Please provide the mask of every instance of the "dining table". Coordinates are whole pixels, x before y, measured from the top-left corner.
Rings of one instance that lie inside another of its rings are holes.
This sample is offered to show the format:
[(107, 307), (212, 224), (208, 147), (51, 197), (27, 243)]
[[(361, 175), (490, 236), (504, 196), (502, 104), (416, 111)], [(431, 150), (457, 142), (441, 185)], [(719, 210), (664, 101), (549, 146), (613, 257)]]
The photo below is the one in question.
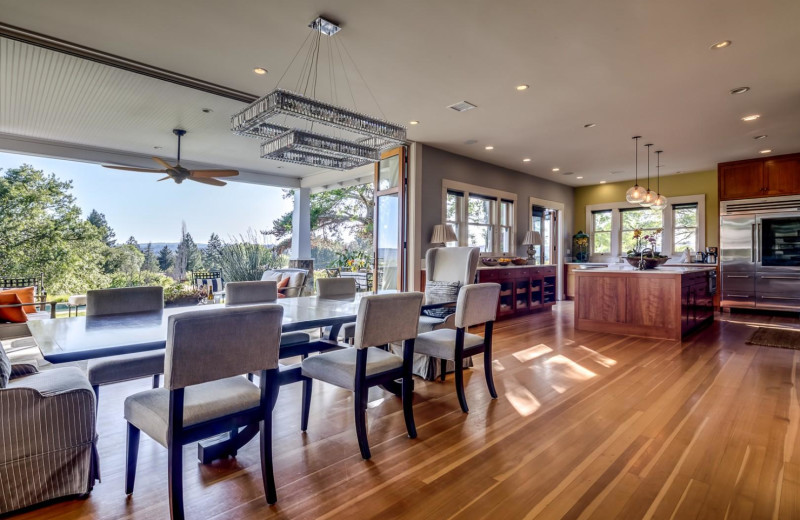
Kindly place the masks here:
[[(225, 308), (224, 304), (210, 303), (193, 306), (169, 307), (156, 311), (94, 316), (84, 316), (45, 320), (30, 320), (27, 325), (45, 360), (57, 364), (162, 349), (166, 347), (169, 317), (181, 313)], [(284, 309), (282, 333), (321, 328), (327, 328), (325, 335), (307, 342), (280, 346), (279, 358), (283, 360), (343, 347), (336, 339), (343, 324), (356, 322), (361, 299), (368, 294), (389, 294), (397, 291), (378, 291), (367, 293), (357, 293), (354, 297), (322, 298), (315, 296), (292, 298), (281, 298), (269, 303), (280, 305)], [(198, 457), (204, 464), (233, 454), (259, 432), (257, 427), (246, 427), (240, 431), (200, 442), (198, 446)], [(300, 362), (280, 366), (279, 385), (285, 385), (300, 382), (311, 384), (302, 374)], [(451, 301), (427, 301), (422, 305), (423, 310), (455, 304)], [(390, 392), (400, 396), (399, 384), (384, 387)]]

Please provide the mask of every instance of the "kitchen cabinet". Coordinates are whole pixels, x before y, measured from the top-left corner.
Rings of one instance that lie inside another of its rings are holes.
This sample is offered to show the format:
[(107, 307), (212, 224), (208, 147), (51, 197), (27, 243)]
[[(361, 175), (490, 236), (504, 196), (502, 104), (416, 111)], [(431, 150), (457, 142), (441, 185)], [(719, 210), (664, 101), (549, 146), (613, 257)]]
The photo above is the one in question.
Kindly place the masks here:
[(565, 299), (570, 300), (575, 300), (575, 287), (576, 289), (574, 271), (578, 269), (590, 267), (608, 267), (608, 264), (600, 263), (567, 263), (565, 266)]
[(759, 158), (718, 164), (718, 173), (719, 195), (720, 200), (731, 200), (800, 194), (800, 154), (789, 154), (767, 158)]
[(497, 320), (513, 317), (543, 310), (548, 310), (556, 303), (556, 267), (551, 265), (543, 266), (518, 266), (478, 267), (477, 274), (478, 283), (492, 282), (501, 284), (501, 289), (498, 303)]

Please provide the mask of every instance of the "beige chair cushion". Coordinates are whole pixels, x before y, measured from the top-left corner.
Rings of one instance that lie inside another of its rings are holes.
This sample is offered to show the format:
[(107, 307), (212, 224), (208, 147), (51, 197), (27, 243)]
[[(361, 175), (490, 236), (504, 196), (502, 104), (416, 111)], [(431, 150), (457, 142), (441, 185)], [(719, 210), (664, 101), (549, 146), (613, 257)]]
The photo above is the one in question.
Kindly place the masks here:
[[(340, 350), (331, 351), (310, 357), (302, 361), (302, 372), (304, 376), (320, 380), (353, 391), (355, 390), (355, 371), (357, 348), (345, 348)], [(366, 374), (369, 376), (402, 367), (403, 362), (401, 357), (378, 348), (369, 348), (367, 352), (367, 363)]]
[(435, 281), (458, 282), (465, 285), (474, 283), (480, 250), (475, 247), (443, 247), (429, 249), (426, 253), (426, 281)]
[[(451, 360), (455, 360), (455, 349), (456, 335), (457, 331), (453, 329), (439, 329), (429, 332), (419, 334), (415, 342), (414, 351), (418, 354), (423, 354), (441, 359)], [(480, 345), (484, 342), (484, 338), (477, 335), (465, 332), (464, 349)]]
[(459, 328), (464, 328), (485, 323), (496, 319), (497, 306), (500, 290), (500, 284), (494, 283), (482, 283), (463, 286), (459, 292), (455, 317), (455, 326)]
[[(186, 387), (184, 397), (184, 427), (194, 425), (220, 417), (258, 407), (260, 402), (260, 388), (241, 375), (198, 385)], [(130, 396), (124, 402), (124, 416), (127, 421), (144, 432), (163, 446), (167, 447), (167, 434), (169, 419), (169, 390), (161, 388), (141, 392)]]
[(151, 376), (163, 373), (164, 368), (165, 350), (158, 350), (89, 360), (87, 375), (92, 385), (101, 385)]
[(278, 299), (277, 281), (268, 280), (266, 281), (229, 282), (226, 286), (226, 306), (242, 304), (261, 303), (273, 302)]
[(382, 346), (393, 342), (416, 338), (423, 296), (421, 292), (407, 292), (405, 293), (369, 295), (363, 297), (360, 302), (354, 337), (354, 344), (356, 348), (365, 348), (375, 346)]
[(114, 288), (110, 289), (92, 290), (87, 292), (86, 309), (86, 316), (108, 315), (137, 312), (151, 312), (163, 309), (163, 286), (144, 286), (142, 287)]
[(283, 273), (278, 271), (268, 270), (262, 274), (261, 281), (272, 281), (279, 282), (283, 277)]
[(317, 293), (318, 297), (323, 298), (338, 297), (355, 296), (357, 291), (357, 286), (355, 278), (343, 277), (338, 277), (336, 278), (324, 278), (316, 280), (317, 286)]

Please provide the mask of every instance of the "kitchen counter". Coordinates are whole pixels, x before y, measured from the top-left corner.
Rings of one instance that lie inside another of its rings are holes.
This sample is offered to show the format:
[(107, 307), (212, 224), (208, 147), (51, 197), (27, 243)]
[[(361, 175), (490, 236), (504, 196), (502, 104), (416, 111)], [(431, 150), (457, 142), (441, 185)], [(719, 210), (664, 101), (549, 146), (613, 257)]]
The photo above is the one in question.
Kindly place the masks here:
[(579, 330), (678, 340), (713, 321), (714, 317), (713, 293), (716, 279), (716, 267), (712, 265), (701, 267), (661, 267), (651, 270), (640, 271), (627, 266), (618, 265), (610, 268), (575, 269), (575, 328)]

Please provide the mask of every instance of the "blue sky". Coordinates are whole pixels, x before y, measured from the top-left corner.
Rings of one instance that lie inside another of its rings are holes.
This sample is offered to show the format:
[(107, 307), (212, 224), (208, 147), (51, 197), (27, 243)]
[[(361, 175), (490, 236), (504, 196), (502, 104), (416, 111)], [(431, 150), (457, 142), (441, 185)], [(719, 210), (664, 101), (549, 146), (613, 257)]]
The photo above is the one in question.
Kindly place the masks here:
[(205, 243), (212, 232), (218, 233), (223, 240), (246, 233), (251, 228), (257, 231), (271, 229), (273, 220), (293, 207), (292, 201), (282, 199), (282, 189), (232, 182), (223, 187), (215, 187), (187, 181), (179, 185), (171, 181), (155, 182), (161, 177), (154, 174), (116, 171), (103, 168), (99, 165), (0, 152), (0, 169), (16, 168), (23, 164), (29, 164), (48, 173), (54, 173), (60, 180), (73, 180), (72, 192), (86, 217), (94, 208), (103, 213), (121, 243), (133, 234), (139, 243), (156, 242), (175, 242), (179, 240), (182, 220), (186, 222), (187, 228), (196, 242)]

